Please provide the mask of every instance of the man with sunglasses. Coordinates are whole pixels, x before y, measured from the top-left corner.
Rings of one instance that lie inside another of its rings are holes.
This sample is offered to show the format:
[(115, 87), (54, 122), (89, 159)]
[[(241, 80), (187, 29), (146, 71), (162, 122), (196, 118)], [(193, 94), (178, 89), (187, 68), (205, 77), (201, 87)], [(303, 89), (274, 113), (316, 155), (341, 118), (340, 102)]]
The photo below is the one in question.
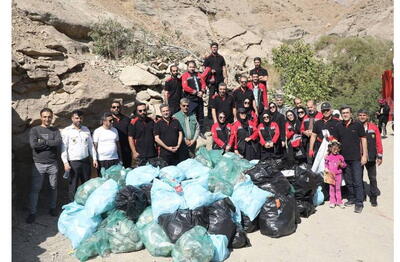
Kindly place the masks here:
[(165, 93), (164, 101), (167, 103), (171, 111), (172, 115), (179, 111), (180, 107), (179, 108), (179, 103), (182, 96), (182, 82), (180, 77), (179, 76), (179, 71), (178, 66), (174, 65), (170, 65), (170, 71), (171, 77), (166, 80), (164, 89)]
[(122, 114), (122, 105), (120, 101), (118, 100), (114, 100), (111, 105), (110, 112), (112, 113), (113, 119), (113, 127), (118, 130), (120, 148), (121, 148), (123, 166), (126, 168), (131, 167), (132, 157), (131, 151), (128, 140), (128, 129), (130, 122), (130, 118)]
[(253, 91), (249, 89), (247, 85), (249, 79), (245, 76), (241, 76), (239, 80), (240, 84), (240, 86), (233, 91), (234, 109), (233, 108), (234, 119), (236, 122), (237, 118), (237, 111), (239, 108), (243, 108), (244, 102), (244, 101), (247, 97), (250, 101), (251, 105), (258, 116), (257, 108), (256, 103), (254, 97)]
[(114, 118), (110, 112), (105, 112), (101, 119), (102, 125), (94, 131), (93, 136), (93, 141), (98, 155), (97, 155), (99, 171), (99, 175), (102, 167), (106, 169), (112, 166), (122, 162), (122, 157), (119, 141), (118, 131), (113, 127)]
[(136, 116), (130, 122), (128, 135), (129, 145), (132, 151), (132, 155), (138, 166), (142, 166), (146, 164), (149, 159), (157, 156), (153, 132), (154, 132), (154, 120), (147, 116), (146, 104), (142, 103), (138, 103), (136, 106)]

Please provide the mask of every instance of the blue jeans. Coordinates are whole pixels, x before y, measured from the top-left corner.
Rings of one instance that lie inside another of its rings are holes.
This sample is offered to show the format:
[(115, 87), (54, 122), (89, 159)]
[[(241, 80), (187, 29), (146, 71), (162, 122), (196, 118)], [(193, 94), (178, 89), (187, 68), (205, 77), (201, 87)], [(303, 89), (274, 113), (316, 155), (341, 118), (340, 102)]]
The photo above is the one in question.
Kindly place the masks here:
[(360, 161), (356, 160), (346, 160), (347, 167), (344, 170), (344, 177), (348, 191), (348, 200), (350, 201), (354, 201), (356, 206), (363, 206), (364, 197), (363, 178), (362, 167)]
[(58, 168), (57, 163), (47, 164), (38, 163), (34, 163), (32, 171), (32, 182), (30, 196), (30, 206), (29, 206), (31, 214), (35, 214), (37, 210), (37, 205), (39, 194), (41, 190), (43, 183), (44, 177), (48, 175), (50, 187), (49, 194), (49, 204), (50, 208), (55, 208), (57, 199), (57, 180)]

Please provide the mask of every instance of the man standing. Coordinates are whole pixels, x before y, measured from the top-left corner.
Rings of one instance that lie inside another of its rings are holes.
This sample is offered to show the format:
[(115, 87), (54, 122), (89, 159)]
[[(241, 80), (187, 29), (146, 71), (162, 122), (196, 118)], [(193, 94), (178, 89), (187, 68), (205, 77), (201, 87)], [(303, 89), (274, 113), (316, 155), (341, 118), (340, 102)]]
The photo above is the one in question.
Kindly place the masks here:
[(72, 112), (71, 118), (72, 124), (64, 129), (62, 132), (62, 142), (61, 158), (64, 164), (64, 169), (66, 172), (70, 172), (69, 181), (69, 197), (70, 201), (74, 201), (74, 196), (78, 186), (78, 178), (82, 184), (89, 180), (91, 176), (91, 163), (89, 156), (93, 158), (93, 167), (98, 168), (97, 156), (89, 129), (81, 124), (83, 120), (83, 112), (79, 110), (76, 110)]
[(59, 130), (51, 125), (53, 117), (53, 113), (51, 109), (47, 108), (43, 108), (40, 112), (41, 121), (41, 125), (31, 128), (29, 135), (29, 140), (32, 150), (33, 158), (32, 181), (31, 187), (29, 208), (30, 213), (26, 220), (29, 224), (34, 222), (36, 218), (36, 212), (38, 199), (42, 186), (44, 177), (48, 176), (50, 187), (49, 193), (50, 215), (53, 216), (57, 216), (56, 206), (57, 198), (57, 176), (58, 172), (57, 159), (57, 151), (62, 142), (62, 139)]
[(259, 57), (255, 57), (254, 60), (254, 65), (255, 67), (251, 70), (250, 71), (250, 76), (251, 76), (255, 73), (257, 73), (259, 77), (260, 83), (261, 83), (267, 87), (268, 73), (269, 72), (265, 69), (261, 67), (261, 58)]
[(179, 111), (179, 102), (182, 96), (182, 82), (180, 77), (179, 76), (179, 70), (177, 66), (173, 64), (170, 68), (171, 77), (166, 80), (164, 89), (165, 93), (164, 101), (167, 103), (171, 111), (171, 114), (174, 114)]
[(255, 99), (254, 99), (256, 106), (258, 114), (260, 114), (264, 111), (268, 109), (268, 97), (267, 90), (265, 85), (259, 82), (259, 77), (258, 73), (254, 72), (251, 76), (252, 78), (252, 82), (248, 82), (247, 86), (253, 93)]
[(233, 111), (234, 105), (234, 101), (232, 96), (228, 94), (227, 93), (227, 87), (225, 83), (220, 83), (218, 89), (218, 93), (213, 96), (210, 105), (213, 119), (214, 123), (217, 123), (217, 116), (218, 116), (220, 112), (225, 112), (226, 122), (231, 123), (233, 123), (234, 115)]
[(137, 161), (137, 166), (142, 166), (146, 164), (150, 158), (153, 158), (157, 156), (153, 132), (154, 132), (154, 121), (147, 116), (146, 104), (142, 103), (138, 103), (136, 107), (136, 117), (131, 120), (129, 128), (129, 144), (132, 151), (133, 158)]
[(375, 207), (379, 204), (377, 202), (377, 197), (380, 193), (377, 185), (376, 172), (376, 165), (381, 165), (383, 156), (383, 149), (382, 144), (381, 135), (377, 126), (373, 123), (369, 121), (369, 115), (367, 110), (363, 109), (358, 111), (358, 119), (363, 125), (364, 129), (366, 133), (367, 140), (368, 156), (368, 161), (365, 165), (370, 183), (370, 201), (372, 206)]
[(290, 109), (287, 105), (284, 104), (284, 99), (283, 95), (276, 95), (276, 97), (275, 98), (278, 112), (285, 116), (287, 111)]
[(99, 172), (103, 166), (106, 169), (121, 162), (122, 163), (121, 151), (119, 141), (118, 131), (112, 126), (114, 119), (111, 113), (107, 112), (103, 114), (101, 121), (102, 121), (102, 125), (94, 131), (93, 135), (93, 139), (94, 145), (98, 154), (98, 170)]
[(182, 127), (184, 136), (183, 141), (178, 151), (179, 155), (179, 162), (183, 161), (190, 157), (195, 157), (196, 142), (199, 135), (200, 131), (199, 125), (194, 114), (189, 114), (189, 100), (186, 98), (182, 98), (180, 101), (181, 110), (174, 115), (173, 117), (177, 119)]
[(111, 105), (110, 111), (111, 111), (113, 118), (113, 127), (118, 130), (119, 142), (121, 150), (123, 166), (126, 168), (131, 167), (132, 157), (132, 155), (128, 140), (128, 129), (130, 121), (130, 118), (122, 114), (122, 106), (119, 100), (114, 100)]
[(154, 132), (155, 140), (160, 147), (160, 151), (159, 156), (163, 159), (170, 165), (178, 165), (179, 159), (178, 150), (181, 144), (183, 137), (183, 131), (181, 126), (178, 120), (171, 117), (169, 109), (166, 104), (160, 105), (160, 110), (162, 115), (162, 119), (155, 123)]
[(367, 144), (365, 130), (361, 123), (352, 119), (352, 109), (348, 106), (343, 106), (340, 110), (343, 121), (339, 122), (337, 128), (339, 141), (342, 143), (342, 150), (341, 152), (347, 165), (344, 171), (344, 176), (349, 195), (348, 200), (345, 204), (345, 206), (350, 206), (355, 204), (354, 212), (361, 213), (363, 208), (364, 195), (362, 173), (362, 166), (366, 164), (368, 159)]
[(378, 100), (380, 107), (378, 112), (376, 112), (376, 116), (377, 116), (379, 122), (378, 124), (379, 130), (382, 135), (382, 138), (386, 138), (387, 131), (386, 130), (386, 126), (389, 118), (390, 108), (385, 99), (382, 98)]
[(233, 91), (234, 109), (233, 108), (234, 118), (235, 122), (237, 119), (237, 111), (239, 108), (243, 108), (244, 102), (246, 98), (250, 100), (250, 105), (254, 110), (257, 115), (258, 115), (256, 103), (255, 101), (253, 92), (247, 87), (248, 80), (246, 76), (241, 76), (239, 80), (240, 82), (240, 86)]
[(306, 145), (306, 149), (308, 153), (308, 158), (307, 160), (309, 164), (312, 164), (313, 158), (314, 156), (313, 151), (310, 151), (310, 140), (314, 126), (315, 122), (316, 122), (321, 119), (322, 119), (323, 115), (319, 112), (317, 110), (315, 102), (313, 100), (309, 100), (308, 102), (307, 100), (307, 107), (308, 111), (301, 124), (300, 130), (303, 136), (303, 145)]
[(198, 121), (200, 126), (201, 136), (203, 136), (204, 131), (204, 110), (203, 95), (206, 90), (206, 84), (204, 79), (200, 73), (195, 72), (196, 66), (195, 61), (187, 61), (188, 71), (182, 75), (182, 85), (184, 93), (184, 97), (189, 98), (189, 114), (195, 112)]

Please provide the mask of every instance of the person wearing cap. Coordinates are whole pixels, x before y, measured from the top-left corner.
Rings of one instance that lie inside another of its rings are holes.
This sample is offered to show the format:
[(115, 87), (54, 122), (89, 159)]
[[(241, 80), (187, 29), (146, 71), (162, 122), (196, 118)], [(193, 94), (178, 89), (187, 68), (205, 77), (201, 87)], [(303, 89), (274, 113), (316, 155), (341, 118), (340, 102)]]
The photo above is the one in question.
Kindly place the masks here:
[(281, 147), (280, 134), (280, 130), (278, 125), (276, 122), (272, 121), (270, 113), (268, 111), (264, 111), (261, 115), (261, 119), (257, 129), (260, 140), (261, 147), (260, 154), (260, 160), (263, 161), (272, 158), (277, 158), (281, 156), (279, 148)]
[(343, 120), (338, 122), (337, 129), (337, 137), (342, 146), (342, 150), (341, 152), (347, 165), (344, 171), (344, 176), (348, 192), (348, 200), (345, 204), (345, 206), (350, 206), (355, 205), (354, 212), (361, 213), (363, 208), (364, 193), (362, 173), (362, 166), (366, 164), (368, 160), (368, 153), (366, 135), (364, 128), (360, 122), (352, 120), (352, 110), (350, 106), (342, 106), (340, 109), (341, 115)]
[(337, 137), (337, 126), (340, 121), (332, 117), (332, 111), (330, 103), (324, 102), (321, 106), (321, 111), (323, 115), (322, 119), (315, 122), (310, 139), (309, 153), (308, 154), (310, 158), (314, 157), (314, 152), (318, 152), (320, 146), (324, 138), (330, 141)]
[(376, 114), (377, 117), (379, 122), (378, 123), (379, 130), (382, 135), (382, 138), (386, 138), (387, 131), (386, 130), (386, 126), (389, 118), (390, 108), (386, 101), (383, 98), (378, 100), (380, 107), (378, 111)]
[(369, 121), (369, 115), (368, 111), (364, 109), (360, 109), (358, 112), (358, 119), (363, 125), (364, 129), (366, 133), (368, 153), (368, 161), (364, 166), (367, 171), (370, 184), (370, 194), (369, 198), (372, 206), (377, 206), (377, 197), (380, 193), (377, 185), (376, 172), (376, 165), (381, 165), (383, 157), (383, 149), (382, 144), (381, 135), (377, 126), (373, 123)]
[(212, 125), (211, 130), (213, 140), (212, 149), (221, 149), (227, 152), (231, 151), (232, 146), (233, 145), (229, 144), (229, 139), (232, 132), (232, 126), (231, 124), (227, 122), (226, 114), (222, 110), (218, 115), (218, 121)]
[(261, 83), (267, 87), (268, 73), (269, 72), (265, 69), (261, 67), (261, 58), (259, 57), (255, 57), (253, 61), (254, 61), (254, 68), (250, 70), (249, 74), (251, 77), (255, 73), (258, 75), (260, 83)]
[(232, 129), (232, 133), (230, 137), (229, 144), (234, 146), (234, 152), (242, 156), (249, 161), (255, 159), (259, 159), (259, 148), (258, 150), (259, 145), (256, 141), (258, 137), (257, 127), (249, 120), (245, 109), (242, 107), (238, 109), (238, 114), (237, 121), (233, 124)]

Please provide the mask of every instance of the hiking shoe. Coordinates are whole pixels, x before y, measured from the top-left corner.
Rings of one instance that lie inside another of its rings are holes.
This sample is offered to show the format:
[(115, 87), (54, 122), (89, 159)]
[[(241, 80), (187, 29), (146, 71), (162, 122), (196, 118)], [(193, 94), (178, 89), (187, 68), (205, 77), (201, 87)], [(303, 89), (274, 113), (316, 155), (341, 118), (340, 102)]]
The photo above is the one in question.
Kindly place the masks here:
[(348, 201), (343, 205), (347, 206), (351, 206), (355, 204), (354, 201), (350, 200)]
[(57, 212), (56, 208), (50, 208), (49, 213), (51, 216), (56, 217), (58, 216), (58, 212)]
[(30, 214), (26, 219), (26, 223), (31, 224), (35, 221), (36, 217), (36, 215), (34, 214)]
[(377, 202), (377, 198), (375, 195), (374, 197), (370, 197), (371, 206), (375, 207), (379, 204)]
[(332, 203), (328, 206), (331, 208), (335, 208), (335, 204)]
[(342, 203), (343, 204), (339, 204), (339, 207), (342, 209), (346, 208), (344, 207), (346, 206)]
[(363, 209), (363, 206), (357, 206), (356, 204), (354, 211), (356, 213), (361, 213)]

